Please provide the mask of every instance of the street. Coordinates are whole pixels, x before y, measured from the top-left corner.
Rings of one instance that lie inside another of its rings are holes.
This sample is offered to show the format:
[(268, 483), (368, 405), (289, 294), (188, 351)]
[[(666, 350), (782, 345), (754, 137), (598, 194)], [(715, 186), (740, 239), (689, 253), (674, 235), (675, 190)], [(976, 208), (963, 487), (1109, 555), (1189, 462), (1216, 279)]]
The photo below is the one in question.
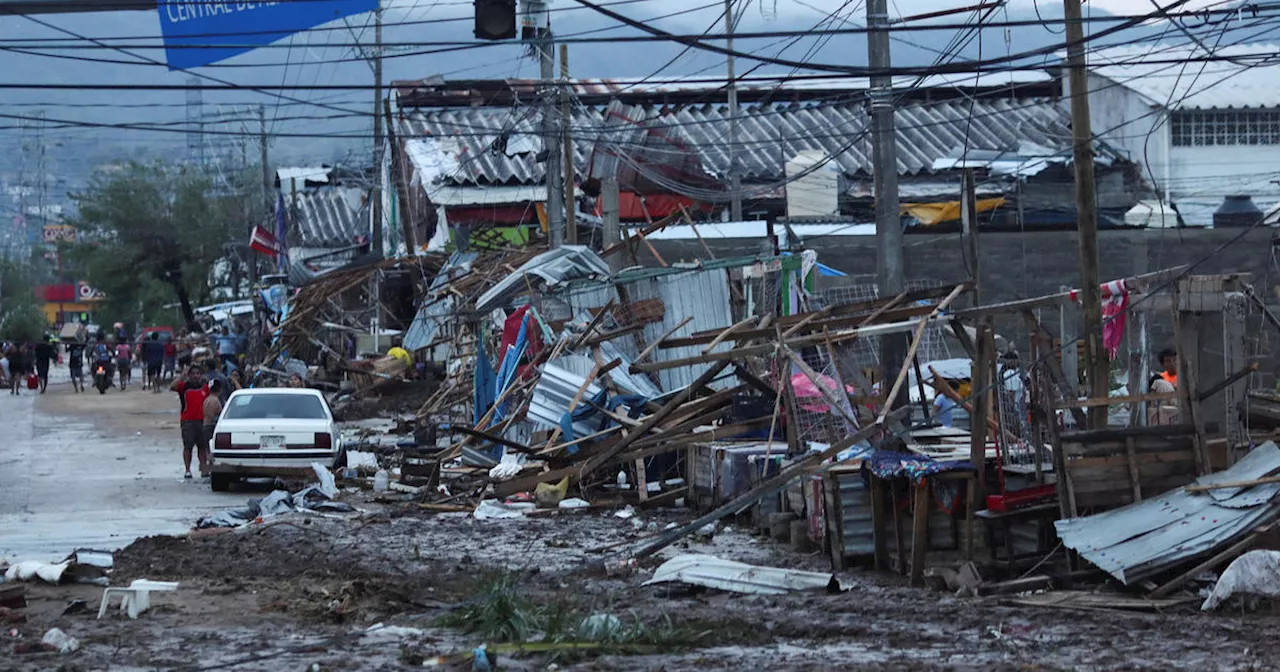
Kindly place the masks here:
[(74, 393), (64, 367), (57, 368), (45, 396), (25, 389), (20, 397), (0, 396), (0, 426), (7, 430), (0, 444), (0, 558), (58, 560), (77, 548), (116, 550), (142, 536), (181, 533), (190, 529), (196, 518), (212, 510), (243, 501), (244, 495), (233, 493), (214, 494), (201, 479), (183, 482), (177, 424), (177, 401), (172, 393), (153, 394), (133, 385), (126, 391)]

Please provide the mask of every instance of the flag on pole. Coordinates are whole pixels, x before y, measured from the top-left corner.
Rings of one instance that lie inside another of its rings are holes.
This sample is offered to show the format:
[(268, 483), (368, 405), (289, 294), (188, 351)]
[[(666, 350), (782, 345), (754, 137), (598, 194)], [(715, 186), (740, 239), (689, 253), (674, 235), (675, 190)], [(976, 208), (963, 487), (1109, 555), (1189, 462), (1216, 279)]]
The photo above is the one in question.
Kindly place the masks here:
[(277, 256), (277, 266), (278, 272), (283, 273), (287, 272), (288, 260), (287, 243), (286, 207), (283, 198), (283, 194), (278, 193), (276, 207), (276, 229), (275, 236), (279, 253)]
[(273, 257), (279, 257), (284, 255), (284, 249), (279, 240), (262, 225), (256, 225), (251, 236), (250, 245), (251, 249)]

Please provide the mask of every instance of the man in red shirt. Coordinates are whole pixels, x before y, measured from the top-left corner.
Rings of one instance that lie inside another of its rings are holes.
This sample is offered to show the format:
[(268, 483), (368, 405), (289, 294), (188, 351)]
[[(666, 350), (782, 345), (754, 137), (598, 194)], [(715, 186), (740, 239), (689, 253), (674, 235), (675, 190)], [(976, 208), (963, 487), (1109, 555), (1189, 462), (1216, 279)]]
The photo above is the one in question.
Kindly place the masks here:
[(170, 389), (178, 394), (180, 402), (180, 422), (183, 451), (184, 478), (190, 480), (193, 476), (190, 468), (193, 450), (197, 448), (201, 476), (207, 476), (209, 472), (209, 445), (203, 429), (204, 420), (203, 407), (208, 391), (202, 371), (198, 366), (190, 366), (185, 377), (174, 382)]

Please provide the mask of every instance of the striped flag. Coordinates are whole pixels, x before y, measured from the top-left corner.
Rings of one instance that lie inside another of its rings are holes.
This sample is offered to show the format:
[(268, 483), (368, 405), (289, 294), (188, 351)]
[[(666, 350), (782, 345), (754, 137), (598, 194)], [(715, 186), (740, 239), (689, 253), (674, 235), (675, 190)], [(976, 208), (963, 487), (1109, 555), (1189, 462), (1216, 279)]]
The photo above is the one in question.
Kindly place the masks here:
[(251, 236), (250, 245), (251, 249), (273, 257), (280, 257), (284, 255), (285, 251), (281, 242), (262, 225), (256, 225)]

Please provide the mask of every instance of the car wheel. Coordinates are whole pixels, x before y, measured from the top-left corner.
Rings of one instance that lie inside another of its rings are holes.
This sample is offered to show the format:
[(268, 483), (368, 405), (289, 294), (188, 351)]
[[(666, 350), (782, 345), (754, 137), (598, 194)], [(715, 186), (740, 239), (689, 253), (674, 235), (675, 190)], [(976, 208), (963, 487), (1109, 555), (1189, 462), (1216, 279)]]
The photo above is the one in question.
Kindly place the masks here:
[(231, 482), (231, 477), (226, 474), (211, 474), (210, 478), (211, 490), (217, 492), (223, 492), (229, 489)]

